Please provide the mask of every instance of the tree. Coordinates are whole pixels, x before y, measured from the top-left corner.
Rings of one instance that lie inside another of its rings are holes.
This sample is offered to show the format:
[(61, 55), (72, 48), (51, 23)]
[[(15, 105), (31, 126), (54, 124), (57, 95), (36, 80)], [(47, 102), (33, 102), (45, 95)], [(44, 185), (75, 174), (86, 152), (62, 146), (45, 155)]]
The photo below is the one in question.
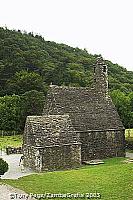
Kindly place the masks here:
[(17, 130), (15, 131), (20, 131), (19, 125), (21, 120), (21, 114), (20, 101), (20, 97), (17, 95), (11, 95), (13, 96), (8, 96), (0, 97), (0, 130), (10, 131)]
[(115, 90), (111, 92), (111, 96), (114, 103), (120, 116), (125, 127), (126, 128), (131, 128), (129, 127), (133, 126), (132, 121), (133, 117), (132, 119), (133, 116), (131, 111), (131, 107), (130, 100), (129, 96), (127, 96), (122, 92), (119, 90)]
[(45, 101), (45, 98), (44, 93), (36, 91), (37, 90), (32, 90), (27, 92), (22, 95), (21, 96), (21, 122), (20, 126), (22, 130), (24, 129), (25, 121), (27, 116), (34, 115), (41, 115), (43, 110), (43, 106)]
[(17, 72), (12, 79), (10, 79), (7, 83), (7, 90), (9, 94), (22, 94), (28, 91), (35, 90), (39, 91), (43, 91), (45, 90), (44, 85), (43, 78), (38, 74), (34, 72), (30, 72), (26, 71), (22, 70), (24, 71)]
[(129, 94), (130, 103), (131, 107), (131, 111), (133, 112), (133, 92), (132, 92), (130, 93)]

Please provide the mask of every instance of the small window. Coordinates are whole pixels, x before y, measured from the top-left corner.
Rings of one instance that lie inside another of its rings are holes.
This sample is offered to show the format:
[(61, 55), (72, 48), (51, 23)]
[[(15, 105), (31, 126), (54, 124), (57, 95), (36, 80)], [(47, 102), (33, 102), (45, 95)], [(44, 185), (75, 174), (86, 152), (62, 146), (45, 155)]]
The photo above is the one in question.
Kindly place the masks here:
[(94, 74), (96, 70), (96, 67), (94, 67)]
[(107, 65), (103, 66), (103, 72), (106, 72), (106, 66)]

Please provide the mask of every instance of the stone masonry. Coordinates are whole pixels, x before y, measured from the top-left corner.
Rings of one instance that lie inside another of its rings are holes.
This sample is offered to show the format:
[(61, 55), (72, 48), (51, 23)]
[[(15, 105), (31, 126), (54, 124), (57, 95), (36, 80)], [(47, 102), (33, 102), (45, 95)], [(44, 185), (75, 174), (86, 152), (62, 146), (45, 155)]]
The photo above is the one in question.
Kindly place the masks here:
[(70, 168), (77, 167), (81, 164), (81, 147), (79, 134), (77, 134), (72, 125), (69, 115), (45, 115), (43, 116), (31, 116), (27, 117), (27, 120), (25, 128), (24, 137), (24, 141), (23, 145), (25, 160), (25, 165), (37, 171), (48, 170), (58, 170)]
[(24, 145), (23, 145), (25, 161), (25, 165), (30, 167), (38, 171), (53, 170), (57, 170), (70, 168), (74, 168), (80, 166), (81, 162), (93, 159), (97, 159), (110, 157), (125, 156), (125, 148), (124, 127), (108, 93), (108, 82), (107, 67), (101, 57), (98, 57), (96, 65), (94, 67), (94, 82), (91, 88), (56, 86), (51, 85), (48, 92), (42, 116), (31, 116), (27, 118), (24, 135)]

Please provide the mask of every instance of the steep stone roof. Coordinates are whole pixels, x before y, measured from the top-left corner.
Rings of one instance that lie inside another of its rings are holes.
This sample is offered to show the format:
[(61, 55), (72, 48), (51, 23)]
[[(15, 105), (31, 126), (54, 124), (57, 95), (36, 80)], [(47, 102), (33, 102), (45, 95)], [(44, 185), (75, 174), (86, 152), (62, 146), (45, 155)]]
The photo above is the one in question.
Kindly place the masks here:
[(57, 145), (69, 144), (78, 143), (79, 141), (79, 136), (74, 129), (72, 125), (72, 123), (69, 117), (69, 115), (44, 115), (42, 116), (28, 116), (26, 122), (24, 134), (24, 142), (27, 144), (34, 146), (44, 146), (42, 147)]
[(47, 95), (45, 107), (44, 108), (43, 115), (62, 115), (67, 114), (70, 116), (73, 125), (77, 131), (98, 130), (120, 129), (124, 129), (124, 128), (115, 107), (112, 102), (111, 98), (108, 96), (105, 98), (100, 90), (99, 92), (93, 88), (85, 88), (81, 87), (79, 88), (75, 87), (55, 86), (51, 86), (49, 90)]

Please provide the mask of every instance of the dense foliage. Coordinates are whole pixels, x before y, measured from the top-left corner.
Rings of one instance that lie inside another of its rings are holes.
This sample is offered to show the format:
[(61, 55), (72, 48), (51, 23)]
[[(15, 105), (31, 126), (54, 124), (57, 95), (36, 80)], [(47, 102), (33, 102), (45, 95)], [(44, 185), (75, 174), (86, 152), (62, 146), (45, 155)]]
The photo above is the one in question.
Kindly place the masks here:
[(128, 95), (124, 93), (119, 90), (115, 90), (111, 92), (111, 96), (114, 103), (121, 118), (123, 123), (126, 128), (133, 128), (133, 106), (132, 108), (133, 100), (133, 92), (129, 93)]
[(41, 114), (43, 108), (44, 98), (44, 94), (41, 92), (34, 90), (26, 92), (25, 93), (19, 96), (20, 95), (16, 95), (0, 97), (0, 130), (5, 130), (10, 131), (14, 130), (20, 132), (23, 130), (25, 122), (26, 116), (33, 115), (37, 115)]
[[(92, 83), (93, 67), (95, 63), (97, 55), (90, 55), (85, 49), (73, 48), (64, 44), (58, 44), (54, 42), (46, 41), (41, 36), (19, 31), (9, 30), (6, 28), (0, 28), (0, 99), (0, 129), (5, 130), (23, 130), (25, 119), (27, 115), (40, 114), (43, 108), (44, 96), (46, 93), (48, 85), (51, 83), (58, 85), (83, 86), (88, 86)], [(133, 72), (128, 72), (125, 68), (106, 60), (108, 65), (109, 81), (109, 87), (112, 94), (113, 100), (117, 107), (120, 115), (126, 127), (132, 126), (132, 120), (128, 120), (129, 118), (133, 118)], [(128, 105), (127, 112), (123, 111), (125, 103), (125, 101)], [(117, 102), (118, 97), (122, 99)]]
[(4, 173), (8, 171), (8, 163), (1, 158), (0, 159), (0, 176), (3, 175), (4, 175)]

